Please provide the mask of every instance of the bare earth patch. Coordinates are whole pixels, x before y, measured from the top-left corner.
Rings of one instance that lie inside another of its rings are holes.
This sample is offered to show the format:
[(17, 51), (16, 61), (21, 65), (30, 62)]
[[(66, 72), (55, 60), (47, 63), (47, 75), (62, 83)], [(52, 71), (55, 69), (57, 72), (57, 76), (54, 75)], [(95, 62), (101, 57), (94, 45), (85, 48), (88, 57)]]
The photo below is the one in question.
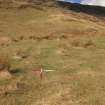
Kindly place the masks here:
[(12, 40), (10, 37), (2, 36), (0, 38), (0, 45), (6, 45), (11, 44)]
[(6, 70), (1, 70), (0, 73), (0, 80), (5, 79), (11, 79), (12, 77), (12, 75)]

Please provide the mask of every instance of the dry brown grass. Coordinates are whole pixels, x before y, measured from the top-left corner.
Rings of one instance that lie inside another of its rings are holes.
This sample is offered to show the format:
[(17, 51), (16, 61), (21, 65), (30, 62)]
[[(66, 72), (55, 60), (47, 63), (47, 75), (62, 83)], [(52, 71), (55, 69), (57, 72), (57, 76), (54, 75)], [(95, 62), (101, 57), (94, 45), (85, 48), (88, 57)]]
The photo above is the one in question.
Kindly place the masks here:
[[(1, 22), (0, 31), (0, 35), (1, 41), (5, 45), (0, 45), (1, 53), (0, 59), (1, 77), (5, 76), (6, 79), (0, 80), (0, 104), (3, 105), (40, 105), (38, 104), (45, 105), (104, 105), (105, 103), (104, 99), (105, 95), (105, 83), (104, 85), (105, 77), (104, 79), (105, 70), (104, 72), (105, 66), (105, 39), (104, 34), (105, 36), (104, 22), (98, 18), (93, 16), (88, 15), (81, 13), (76, 13), (70, 10), (69, 14), (65, 14), (64, 10), (56, 8), (51, 8), (47, 10), (43, 11), (38, 10), (30, 8), (18, 9), (6, 9), (0, 8), (0, 24)], [(52, 69), (56, 71), (50, 72), (44, 72), (44, 76), (42, 81), (38, 76), (32, 72), (33, 68), (38, 68), (40, 65), (44, 69)], [(11, 71), (11, 74), (8, 74), (8, 71)], [(9, 65), (12, 65), (10, 70)], [(6, 35), (5, 37), (2, 35)]]

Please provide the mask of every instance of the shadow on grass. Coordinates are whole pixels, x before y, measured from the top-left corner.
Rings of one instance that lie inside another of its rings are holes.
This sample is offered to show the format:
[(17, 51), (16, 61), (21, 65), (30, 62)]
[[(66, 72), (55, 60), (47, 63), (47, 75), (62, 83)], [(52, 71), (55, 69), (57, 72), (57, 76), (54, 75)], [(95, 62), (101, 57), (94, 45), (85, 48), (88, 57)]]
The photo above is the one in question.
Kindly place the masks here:
[(12, 69), (10, 72), (11, 74), (16, 75), (22, 74), (26, 72), (20, 68), (15, 68), (17, 69)]

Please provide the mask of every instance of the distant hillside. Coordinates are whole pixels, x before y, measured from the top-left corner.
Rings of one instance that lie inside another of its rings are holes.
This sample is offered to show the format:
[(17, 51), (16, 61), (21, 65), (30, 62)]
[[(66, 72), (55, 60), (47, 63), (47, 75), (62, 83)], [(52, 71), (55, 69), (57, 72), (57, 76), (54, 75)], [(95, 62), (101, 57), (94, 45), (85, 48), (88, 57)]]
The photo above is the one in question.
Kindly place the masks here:
[(105, 16), (105, 7), (97, 6), (83, 5), (78, 4), (74, 3), (75, 4), (64, 2), (58, 2), (58, 4), (64, 8), (65, 7), (70, 10), (72, 10), (76, 12), (83, 12), (89, 14), (91, 14), (99, 16)]
[(43, 9), (43, 7), (50, 7), (59, 6), (67, 9), (72, 10), (76, 12), (81, 12), (97, 16), (105, 16), (105, 7), (95, 6), (91, 6), (85, 5), (75, 4), (59, 1), (57, 3), (57, 0), (0, 0), (0, 8), (20, 8), (20, 9), (29, 7), (39, 9)]
[[(44, 6), (53, 6), (54, 4), (54, 1), (56, 0), (0, 0), (0, 7), (5, 7), (3, 8), (7, 7), (5, 8), (11, 8), (16, 7), (20, 8), (33, 7), (38, 7), (36, 6), (40, 7), (39, 6), (41, 7), (43, 5)], [(53, 5), (52, 5), (52, 4), (53, 4)]]

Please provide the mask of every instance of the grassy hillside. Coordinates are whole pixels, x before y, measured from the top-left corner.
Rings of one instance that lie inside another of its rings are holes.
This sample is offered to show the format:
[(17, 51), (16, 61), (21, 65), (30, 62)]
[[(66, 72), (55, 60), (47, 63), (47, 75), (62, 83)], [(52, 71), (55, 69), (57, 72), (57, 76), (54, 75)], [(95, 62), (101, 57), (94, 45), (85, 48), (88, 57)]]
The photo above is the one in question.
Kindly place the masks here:
[[(11, 78), (7, 79), (0, 79), (0, 105), (105, 105), (105, 83), (104, 85), (105, 77), (105, 42), (104, 44), (105, 38), (105, 22), (104, 17), (96, 17), (92, 15), (86, 14), (82, 12), (73, 12), (75, 11), (54, 7), (43, 7), (43, 9), (37, 9), (30, 7), (19, 9), (21, 8), (0, 8), (0, 54), (4, 56), (6, 55), (10, 58), (11, 66)], [(38, 75), (37, 76), (33, 70), (38, 68), (49, 69), (55, 71), (49, 72), (44, 72), (42, 80)]]

